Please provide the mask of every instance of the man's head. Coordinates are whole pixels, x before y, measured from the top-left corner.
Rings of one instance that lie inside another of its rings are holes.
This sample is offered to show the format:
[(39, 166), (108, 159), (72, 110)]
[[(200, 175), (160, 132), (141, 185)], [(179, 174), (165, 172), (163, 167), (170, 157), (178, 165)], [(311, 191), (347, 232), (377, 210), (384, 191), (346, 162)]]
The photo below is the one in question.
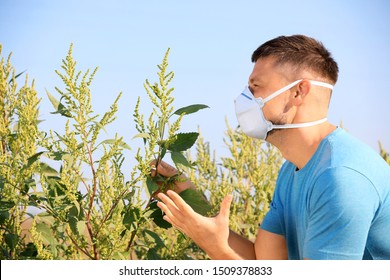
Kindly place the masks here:
[[(286, 128), (318, 127), (326, 121), (331, 92), (338, 76), (338, 66), (329, 53), (320, 42), (303, 35), (295, 35), (293, 36), (280, 36), (261, 45), (252, 55), (252, 60), (255, 64), (248, 82), (248, 91), (241, 94), (236, 100), (236, 113), (239, 119), (240, 125), (246, 134), (256, 138), (263, 139), (274, 134), (278, 131), (285, 131), (277, 134), (281, 136), (296, 132), (297, 130), (286, 130)], [(270, 136), (266, 140), (273, 141)], [(298, 130), (304, 132), (308, 130)]]
[(280, 36), (266, 42), (256, 49), (252, 55), (252, 62), (268, 57), (273, 57), (275, 65), (280, 67), (289, 68), (291, 72), (296, 74), (297, 76), (301, 75), (303, 71), (308, 71), (323, 78), (327, 82), (334, 84), (336, 83), (338, 76), (338, 66), (332, 57), (329, 51), (324, 47), (322, 43), (312, 38), (302, 35), (294, 35), (292, 36)]

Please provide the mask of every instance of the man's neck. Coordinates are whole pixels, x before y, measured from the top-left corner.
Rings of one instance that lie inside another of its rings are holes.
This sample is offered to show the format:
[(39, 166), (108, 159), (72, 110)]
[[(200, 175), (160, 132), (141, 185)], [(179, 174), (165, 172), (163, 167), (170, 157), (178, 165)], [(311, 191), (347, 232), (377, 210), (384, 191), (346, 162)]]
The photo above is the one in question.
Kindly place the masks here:
[(285, 159), (293, 163), (298, 169), (302, 169), (308, 162), (312, 157), (316, 151), (321, 141), (328, 135), (336, 129), (337, 127), (327, 122), (326, 123), (319, 125), (311, 127), (292, 129), (284, 129), (276, 131), (266, 140), (279, 149)]

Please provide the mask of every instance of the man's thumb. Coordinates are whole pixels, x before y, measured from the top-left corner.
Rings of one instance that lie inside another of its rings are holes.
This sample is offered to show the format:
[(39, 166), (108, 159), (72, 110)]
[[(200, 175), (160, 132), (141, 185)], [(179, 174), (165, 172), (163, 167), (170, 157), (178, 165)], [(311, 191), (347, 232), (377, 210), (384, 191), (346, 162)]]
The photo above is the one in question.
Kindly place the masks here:
[(221, 205), (220, 211), (220, 215), (224, 216), (228, 218), (230, 214), (230, 209), (231, 203), (233, 199), (233, 195), (231, 194), (230, 194), (226, 196), (225, 197), (222, 202)]

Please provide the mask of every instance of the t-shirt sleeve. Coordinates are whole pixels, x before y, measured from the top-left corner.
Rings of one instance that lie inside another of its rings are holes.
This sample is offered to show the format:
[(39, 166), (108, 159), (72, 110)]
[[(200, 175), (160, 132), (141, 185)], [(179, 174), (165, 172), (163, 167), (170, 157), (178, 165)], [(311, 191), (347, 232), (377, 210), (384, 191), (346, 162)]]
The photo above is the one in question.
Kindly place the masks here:
[(375, 189), (367, 178), (354, 170), (342, 167), (343, 168), (329, 169), (322, 174), (316, 182), (309, 200), (308, 207), (309, 212), (308, 225), (304, 242), (303, 253), (303, 258), (316, 259), (362, 259), (364, 252), (369, 229), (379, 202), (378, 194)]
[(260, 224), (260, 228), (273, 233), (281, 235), (285, 235), (284, 219), (283, 212), (283, 205), (281, 202), (279, 194), (279, 190), (277, 187), (275, 190), (273, 199), (270, 205), (270, 208), (263, 220)]

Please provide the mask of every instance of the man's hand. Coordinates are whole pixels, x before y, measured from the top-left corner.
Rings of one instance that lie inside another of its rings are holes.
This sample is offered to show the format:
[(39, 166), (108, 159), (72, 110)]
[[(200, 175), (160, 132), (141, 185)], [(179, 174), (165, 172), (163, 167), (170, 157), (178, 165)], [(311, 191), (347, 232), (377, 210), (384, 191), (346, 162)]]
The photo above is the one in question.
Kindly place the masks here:
[[(221, 204), (220, 213), (216, 216), (211, 218), (205, 217), (195, 212), (178, 194), (187, 189), (196, 189), (193, 183), (182, 173), (180, 179), (176, 181), (174, 190), (168, 190), (166, 194), (162, 193), (157, 194), (160, 200), (156, 205), (166, 214), (163, 218), (189, 237), (213, 259), (241, 259), (242, 257), (235, 252), (230, 246), (229, 238), (233, 236), (238, 240), (238, 236), (229, 231), (229, 225), (230, 206), (232, 201), (232, 195), (226, 196)], [(150, 164), (156, 168), (152, 170), (152, 176), (159, 174), (165, 177), (171, 177), (177, 175), (178, 171), (172, 166), (162, 161), (158, 163), (154, 161)], [(253, 244), (250, 242), (248, 251), (253, 251)], [(240, 242), (238, 248), (248, 248)]]
[[(152, 161), (150, 165), (156, 167), (156, 169), (152, 169), (152, 176), (155, 176), (157, 173), (162, 175), (163, 176), (168, 178), (177, 175), (178, 173), (177, 169), (167, 163), (163, 161), (160, 161), (157, 165), (157, 161)], [(191, 181), (189, 181), (187, 177), (183, 174), (181, 174), (179, 178), (181, 178), (175, 182), (175, 191), (178, 193), (190, 188), (195, 189), (195, 187)]]
[(228, 242), (229, 236), (229, 223), (230, 207), (232, 199), (232, 194), (225, 197), (221, 205), (220, 212), (217, 216), (210, 218), (202, 216), (195, 212), (178, 194), (170, 190), (165, 194), (161, 193), (157, 195), (162, 202), (158, 202), (157, 205), (165, 214), (164, 219), (188, 236), (213, 259), (233, 259), (240, 258), (230, 247)]

